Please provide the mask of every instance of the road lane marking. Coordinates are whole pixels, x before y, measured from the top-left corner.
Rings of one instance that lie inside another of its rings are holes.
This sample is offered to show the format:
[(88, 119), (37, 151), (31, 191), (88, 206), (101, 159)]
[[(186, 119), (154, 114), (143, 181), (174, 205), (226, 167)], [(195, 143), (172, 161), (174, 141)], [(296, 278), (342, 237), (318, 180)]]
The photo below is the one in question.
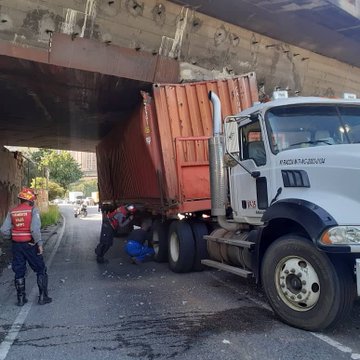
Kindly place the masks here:
[[(342, 352), (350, 354), (352, 360), (360, 360), (360, 353), (354, 353), (352, 348), (344, 345), (337, 341), (332, 339), (324, 334), (318, 333), (310, 332), (313, 336), (333, 347)], [(213, 273), (208, 274), (221, 283), (226, 287), (239, 294), (243, 295), (245, 294), (234, 286), (231, 285), (221, 279)], [(266, 303), (253, 297), (246, 294), (246, 298), (257, 305), (273, 312), (272, 308)]]
[(311, 332), (312, 335), (325, 342), (329, 345), (335, 348), (344, 353), (348, 353), (351, 354), (351, 359), (360, 359), (360, 354), (356, 353), (354, 353), (352, 349), (350, 347), (346, 346), (335, 340), (334, 340), (327, 336), (323, 334)]
[[(33, 303), (29, 301), (29, 302), (22, 307), (4, 340), (0, 344), (0, 360), (5, 360), (10, 349), (17, 337), (27, 317)], [(50, 268), (52, 262), (61, 242), (64, 233), (66, 221), (64, 216), (62, 216), (63, 220), (63, 224), (59, 235), (56, 243), (53, 249), (47, 262), (47, 267)], [(30, 297), (32, 298), (36, 297), (37, 289), (36, 284), (32, 289), (30, 293)]]

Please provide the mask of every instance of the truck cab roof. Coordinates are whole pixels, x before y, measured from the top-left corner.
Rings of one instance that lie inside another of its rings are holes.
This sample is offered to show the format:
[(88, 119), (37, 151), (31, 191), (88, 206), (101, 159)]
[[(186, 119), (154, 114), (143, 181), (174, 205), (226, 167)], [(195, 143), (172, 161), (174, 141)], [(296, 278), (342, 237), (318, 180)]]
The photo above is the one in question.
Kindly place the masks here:
[(273, 100), (268, 102), (255, 104), (255, 105), (247, 109), (246, 109), (235, 116), (241, 117), (249, 115), (253, 113), (260, 112), (264, 112), (271, 108), (282, 106), (290, 105), (309, 104), (345, 104), (360, 105), (360, 100), (355, 100), (353, 99), (349, 100), (341, 98), (333, 99), (318, 97), (294, 97), (290, 98)]

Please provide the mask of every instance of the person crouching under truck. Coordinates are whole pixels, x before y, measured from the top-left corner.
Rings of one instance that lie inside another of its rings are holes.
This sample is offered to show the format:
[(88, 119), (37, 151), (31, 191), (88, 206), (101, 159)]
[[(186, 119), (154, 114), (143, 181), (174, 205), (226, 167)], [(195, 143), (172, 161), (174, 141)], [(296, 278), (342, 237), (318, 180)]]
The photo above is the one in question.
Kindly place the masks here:
[(18, 195), (18, 199), (20, 200), (20, 204), (8, 212), (7, 216), (1, 228), (1, 234), (6, 239), (12, 240), (12, 253), (13, 257), (12, 264), (12, 268), (15, 273), (15, 285), (17, 293), (18, 306), (23, 306), (27, 301), (25, 289), (25, 284), (26, 262), (28, 262), (33, 271), (37, 273), (37, 282), (39, 290), (39, 295), (38, 304), (43, 305), (51, 302), (53, 300), (48, 295), (48, 277), (46, 268), (43, 257), (43, 243), (41, 237), (41, 223), (39, 211), (34, 205), (36, 197), (32, 189), (27, 188), (23, 188)]
[(150, 231), (151, 225), (151, 219), (145, 219), (142, 223), (140, 229), (135, 229), (128, 235), (127, 242), (125, 246), (125, 250), (127, 254), (131, 257), (131, 261), (135, 264), (139, 264), (146, 260), (150, 260), (154, 254), (154, 249), (144, 244), (151, 240), (151, 235)]
[(135, 207), (131, 205), (126, 206), (121, 206), (115, 209), (113, 212), (103, 213), (102, 225), (101, 230), (99, 243), (95, 249), (95, 253), (97, 256), (97, 263), (103, 263), (107, 262), (104, 258), (105, 253), (108, 251), (113, 244), (113, 239), (119, 229), (125, 227), (133, 220), (135, 211), (136, 211)]

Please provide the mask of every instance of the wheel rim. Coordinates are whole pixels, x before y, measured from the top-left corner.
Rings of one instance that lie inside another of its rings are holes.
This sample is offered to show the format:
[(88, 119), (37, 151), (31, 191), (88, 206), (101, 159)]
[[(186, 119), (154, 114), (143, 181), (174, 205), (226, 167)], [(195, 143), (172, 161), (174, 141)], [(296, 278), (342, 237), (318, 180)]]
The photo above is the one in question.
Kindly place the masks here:
[(279, 262), (275, 270), (275, 279), (277, 291), (280, 297), (284, 302), (288, 306), (294, 310), (299, 311), (307, 311), (313, 308), (318, 302), (320, 295), (320, 283), (318, 275), (312, 264), (303, 258), (291, 256), (283, 259)]
[(156, 231), (154, 231), (153, 234), (152, 244), (154, 252), (156, 256), (159, 252), (159, 233)]
[(179, 239), (176, 233), (174, 232), (173, 232), (170, 237), (170, 245), (169, 243), (170, 250), (170, 254), (171, 258), (175, 263), (178, 261), (179, 257)]

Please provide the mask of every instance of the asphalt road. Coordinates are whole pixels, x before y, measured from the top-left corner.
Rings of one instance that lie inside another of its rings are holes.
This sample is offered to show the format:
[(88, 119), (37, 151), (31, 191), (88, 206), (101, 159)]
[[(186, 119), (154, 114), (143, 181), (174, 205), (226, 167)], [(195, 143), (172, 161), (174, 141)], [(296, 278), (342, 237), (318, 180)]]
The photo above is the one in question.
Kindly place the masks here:
[(123, 250), (123, 239), (115, 239), (115, 243), (108, 255), (109, 264), (96, 264), (94, 252), (100, 230), (101, 220), (96, 208), (90, 208), (87, 219), (74, 219), (71, 206), (61, 206), (65, 221), (56, 234), (50, 237), (45, 246), (49, 277), (49, 290), (54, 302), (44, 306), (37, 305), (37, 291), (34, 274), (29, 272), (27, 280), (29, 303), (22, 308), (15, 306), (16, 299), (11, 269), (6, 269), (0, 278), (0, 360), (42, 359), (46, 360), (83, 359), (211, 359), (215, 360), (274, 359), (360, 359), (360, 305), (356, 304), (350, 320), (331, 332), (315, 334), (290, 327), (278, 321), (268, 306), (264, 295), (252, 284), (231, 274), (210, 270), (197, 273), (177, 274), (171, 272), (167, 265), (150, 262), (139, 265), (132, 265)]

